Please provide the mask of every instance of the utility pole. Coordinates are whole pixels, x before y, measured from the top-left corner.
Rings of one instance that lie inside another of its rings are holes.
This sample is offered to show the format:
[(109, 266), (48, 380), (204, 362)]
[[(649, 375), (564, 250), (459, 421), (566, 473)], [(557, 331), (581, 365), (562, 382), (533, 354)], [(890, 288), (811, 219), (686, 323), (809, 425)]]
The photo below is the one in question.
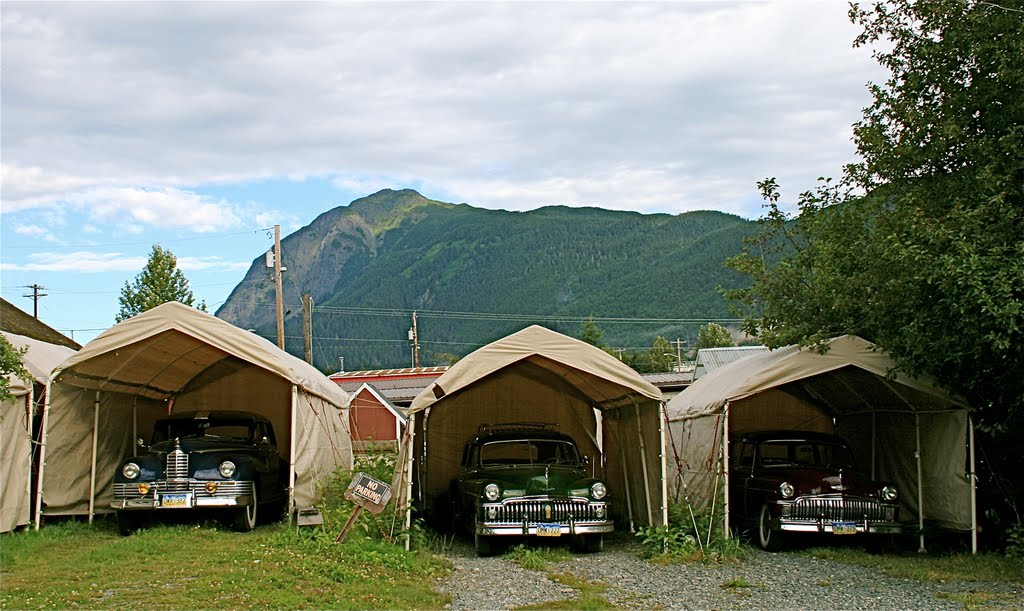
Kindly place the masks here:
[(304, 360), (313, 365), (312, 342), (312, 311), (313, 301), (309, 293), (302, 294), (302, 322), (304, 345)]
[(677, 337), (675, 343), (677, 351), (677, 372), (682, 372), (682, 345), (683, 343), (681, 339)]
[(38, 302), (41, 297), (48, 296), (44, 293), (39, 293), (46, 288), (37, 284), (33, 284), (23, 287), (34, 290), (32, 294), (23, 295), (23, 297), (32, 298), (34, 303), (33, 310), (34, 319), (39, 319), (38, 310)]
[(284, 332), (283, 296), (282, 281), (281, 245), (280, 240), (280, 225), (274, 225), (274, 269), (276, 296), (277, 342), (279, 348), (284, 350), (285, 346)]
[(412, 326), (409, 332), (409, 339), (412, 343), (412, 365), (415, 369), (419, 367), (419, 354), (418, 331), (416, 311), (413, 311), (412, 316)]

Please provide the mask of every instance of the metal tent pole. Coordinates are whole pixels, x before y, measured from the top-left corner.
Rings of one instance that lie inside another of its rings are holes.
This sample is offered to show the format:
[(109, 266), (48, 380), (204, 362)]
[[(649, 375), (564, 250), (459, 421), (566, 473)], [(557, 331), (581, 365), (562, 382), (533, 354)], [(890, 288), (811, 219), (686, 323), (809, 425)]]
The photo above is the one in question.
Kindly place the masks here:
[(975, 454), (975, 444), (973, 418), (968, 414), (968, 437), (969, 443), (970, 475), (970, 481), (971, 533), (971, 538), (972, 554), (977, 554), (978, 548), (977, 502), (976, 497), (977, 480)]
[(298, 386), (293, 384), (291, 394), (290, 433), (289, 466), (288, 491), (288, 525), (290, 529), (292, 519), (292, 515), (295, 509), (295, 482), (296, 478), (295, 469), (296, 436), (297, 420)]
[(47, 443), (47, 430), (51, 399), (52, 381), (48, 381), (46, 385), (46, 395), (44, 399), (44, 410), (42, 415), (40, 448), (37, 483), (37, 490), (35, 512), (35, 523), (34, 528), (37, 532), (40, 527), (44, 477), (44, 473)]
[(729, 520), (729, 516), (731, 508), (730, 503), (731, 501), (729, 492), (730, 488), (729, 473), (729, 419), (730, 403), (726, 402), (723, 411), (723, 433), (722, 454), (723, 490), (724, 498), (723, 535), (725, 539), (731, 538), (731, 534)]
[(647, 526), (654, 526), (653, 509), (650, 502), (650, 485), (645, 445), (643, 435), (643, 430), (639, 405), (638, 403), (634, 403), (639, 449), (644, 487), (645, 497), (645, 504), (647, 512)]
[(922, 553), (926, 552), (925, 545), (923, 508), (923, 485), (922, 464), (921, 447), (920, 424), (920, 418), (919, 413), (915, 412), (916, 453), (915, 453), (917, 469), (918, 489), (918, 502), (919, 506), (918, 515), (919, 539), (919, 552)]
[(95, 509), (95, 499), (96, 477), (98, 439), (99, 412), (100, 398), (100, 391), (96, 391), (94, 406), (94, 426), (92, 444), (92, 455), (91, 460), (90, 483), (89, 512), (88, 523), (91, 525), (93, 521)]

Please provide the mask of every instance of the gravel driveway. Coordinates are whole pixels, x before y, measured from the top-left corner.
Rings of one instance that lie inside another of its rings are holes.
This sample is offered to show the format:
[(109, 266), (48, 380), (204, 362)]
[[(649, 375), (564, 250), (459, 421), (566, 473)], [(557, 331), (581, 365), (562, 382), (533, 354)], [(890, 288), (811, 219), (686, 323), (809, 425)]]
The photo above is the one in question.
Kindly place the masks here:
[[(995, 595), (980, 607), (987, 609), (1024, 609), (1024, 583), (952, 582), (923, 582), (887, 577), (869, 569), (788, 553), (769, 554), (758, 550), (745, 562), (716, 565), (693, 563), (663, 566), (639, 559), (639, 545), (624, 535), (605, 543), (605, 550), (598, 554), (574, 556), (572, 560), (551, 564), (549, 571), (569, 573), (589, 581), (609, 584), (605, 597), (620, 608), (639, 609), (910, 609), (959, 610), (965, 608), (960, 601), (965, 594), (980, 592)], [(545, 572), (525, 570), (503, 557), (477, 558), (471, 544), (457, 539), (447, 556), (456, 568), (439, 588), (453, 597), (449, 610), (508, 609), (541, 602), (574, 598), (577, 591), (548, 579)]]

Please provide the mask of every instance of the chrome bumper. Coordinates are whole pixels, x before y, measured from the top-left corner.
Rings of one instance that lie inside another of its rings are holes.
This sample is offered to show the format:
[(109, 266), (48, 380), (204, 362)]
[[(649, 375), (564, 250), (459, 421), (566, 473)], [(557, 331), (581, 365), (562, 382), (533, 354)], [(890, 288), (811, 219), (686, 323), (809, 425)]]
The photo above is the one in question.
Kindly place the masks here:
[[(165, 482), (161, 481), (151, 483), (152, 489), (144, 495), (139, 494), (137, 484), (114, 483), (114, 499), (110, 504), (111, 508), (117, 510), (150, 510), (231, 507), (246, 507), (253, 503), (253, 481), (236, 481), (218, 482), (218, 489), (212, 493), (206, 490), (206, 481), (190, 480), (187, 485), (177, 484), (172, 490)], [(163, 502), (163, 495), (176, 495), (178, 502), (171, 506)]]
[[(781, 531), (794, 532), (834, 533), (833, 521), (820, 520), (812, 522), (785, 520), (779, 520), (777, 526)], [(861, 521), (855, 523), (856, 532), (860, 534), (864, 533), (875, 534), (901, 534), (904, 529), (901, 523)]]
[(111, 502), (110, 507), (115, 510), (172, 509), (218, 507), (245, 507), (251, 505), (253, 499), (248, 495), (240, 495), (242, 496), (193, 497), (189, 505), (185, 506), (165, 507), (160, 504), (159, 500), (151, 496), (128, 499), (119, 499)]
[[(476, 534), (483, 535), (535, 536), (537, 535), (537, 525), (525, 523), (517, 525), (477, 523)], [(587, 534), (610, 533), (614, 531), (614, 525), (611, 521), (599, 523), (576, 523), (560, 525), (560, 535), (578, 535)]]

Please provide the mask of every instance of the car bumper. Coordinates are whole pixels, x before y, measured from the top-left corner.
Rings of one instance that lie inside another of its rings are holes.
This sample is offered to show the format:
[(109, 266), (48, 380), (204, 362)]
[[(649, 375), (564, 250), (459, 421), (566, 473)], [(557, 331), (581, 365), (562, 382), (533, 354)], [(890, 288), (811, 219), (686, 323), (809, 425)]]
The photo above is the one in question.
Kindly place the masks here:
[[(515, 525), (478, 523), (476, 527), (476, 534), (483, 535), (538, 536), (538, 525), (526, 523)], [(559, 535), (575, 535), (609, 533), (614, 531), (614, 525), (612, 522), (590, 523), (559, 524)], [(556, 536), (552, 531), (539, 536)]]
[(790, 532), (797, 532), (854, 534), (842, 532), (848, 523), (852, 525), (857, 534), (867, 533), (872, 534), (901, 534), (903, 530), (902, 524), (897, 523), (864, 521), (860, 522), (836, 522), (820, 520), (812, 522), (802, 521), (778, 520), (776, 527), (780, 530)]
[(137, 485), (125, 484), (114, 484), (114, 499), (109, 506), (116, 510), (147, 510), (246, 507), (253, 503), (253, 482), (230, 482), (226, 485), (220, 484), (213, 493), (205, 489), (206, 482), (193, 480), (186, 489), (169, 491), (158, 482), (146, 495), (138, 494)]

